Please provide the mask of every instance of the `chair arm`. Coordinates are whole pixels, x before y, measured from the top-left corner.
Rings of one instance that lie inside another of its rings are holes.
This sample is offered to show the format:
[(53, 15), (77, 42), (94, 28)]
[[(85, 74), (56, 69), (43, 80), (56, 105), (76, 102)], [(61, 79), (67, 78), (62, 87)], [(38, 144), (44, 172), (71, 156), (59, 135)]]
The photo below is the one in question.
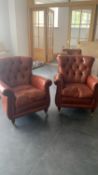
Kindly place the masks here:
[(94, 76), (89, 76), (87, 80), (87, 84), (92, 91), (94, 91), (97, 87), (98, 89), (98, 78)]
[(52, 81), (43, 77), (36, 75), (32, 75), (32, 80), (31, 81), (33, 86), (39, 89), (46, 90), (50, 87), (49, 86), (53, 85), (52, 84)]
[(10, 97), (15, 97), (14, 94), (13, 90), (11, 89), (13, 88), (11, 88), (5, 83), (1, 81), (0, 82), (0, 91), (1, 95), (4, 95)]
[(62, 74), (58, 73), (57, 73), (54, 78), (54, 84), (56, 85), (61, 84), (59, 85), (63, 85), (63, 78)]
[(98, 100), (98, 78), (94, 76), (89, 76), (87, 80), (87, 84), (88, 86), (94, 93), (95, 98)]

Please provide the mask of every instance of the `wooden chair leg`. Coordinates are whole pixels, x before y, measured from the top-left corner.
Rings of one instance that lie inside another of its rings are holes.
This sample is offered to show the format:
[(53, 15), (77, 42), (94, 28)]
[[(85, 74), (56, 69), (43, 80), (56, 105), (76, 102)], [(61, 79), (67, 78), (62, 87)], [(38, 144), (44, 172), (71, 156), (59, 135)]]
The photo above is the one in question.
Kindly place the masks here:
[(91, 111), (91, 116), (94, 117), (94, 114), (95, 108), (92, 108)]
[(15, 126), (15, 119), (11, 119), (12, 124)]
[(94, 113), (95, 109), (96, 108), (92, 108), (91, 111), (91, 113)]
[(48, 108), (47, 108), (44, 110), (46, 115), (45, 117), (45, 121), (47, 121), (48, 117)]
[(61, 108), (62, 107), (58, 107), (58, 111), (60, 112)]
[(46, 115), (48, 112), (48, 108), (44, 109), (45, 113)]

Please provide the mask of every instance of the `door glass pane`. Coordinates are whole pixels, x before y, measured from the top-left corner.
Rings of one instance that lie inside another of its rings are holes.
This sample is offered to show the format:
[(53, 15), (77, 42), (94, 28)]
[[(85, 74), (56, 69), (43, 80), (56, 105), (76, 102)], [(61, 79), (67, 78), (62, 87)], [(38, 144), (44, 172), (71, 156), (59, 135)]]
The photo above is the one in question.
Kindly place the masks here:
[(33, 26), (32, 24), (33, 28), (32, 27), (33, 34), (33, 55), (35, 60), (38, 60), (45, 61), (45, 32), (44, 17), (44, 11), (34, 11), (33, 13), (32, 11), (33, 19)]
[(80, 24), (81, 11), (79, 10), (73, 10), (72, 13), (72, 18), (71, 25), (72, 29), (73, 27), (78, 28)]
[(89, 34), (90, 30), (91, 20), (92, 10), (90, 9), (80, 9), (82, 10), (76, 9), (78, 10), (72, 10), (71, 26), (71, 31), (70, 38), (71, 36), (70, 41), (71, 39), (70, 43), (70, 47), (77, 47), (79, 41), (87, 41), (89, 38)]
[(80, 26), (81, 14), (81, 10), (72, 10), (71, 26), (71, 37), (70, 46), (71, 48), (75, 48), (77, 45), (78, 40), (79, 38)]
[(86, 27), (84, 26), (89, 27), (90, 26), (91, 20), (91, 10), (82, 10), (81, 19), (81, 27)]
[(87, 40), (89, 37), (90, 26), (91, 20), (91, 10), (82, 10), (81, 15), (81, 19), (80, 32), (80, 40), (83, 39)]
[(74, 28), (76, 27), (72, 28), (71, 29), (71, 38), (78, 38), (79, 36), (79, 28)]
[(80, 31), (80, 38), (88, 38), (89, 36), (89, 28), (81, 28)]
[(54, 27), (59, 27), (58, 24), (59, 20), (58, 22), (59, 10), (59, 8), (57, 7), (52, 8), (50, 9), (53, 10), (54, 14)]
[(76, 48), (78, 41), (77, 39), (71, 39), (70, 42), (70, 47), (72, 48)]

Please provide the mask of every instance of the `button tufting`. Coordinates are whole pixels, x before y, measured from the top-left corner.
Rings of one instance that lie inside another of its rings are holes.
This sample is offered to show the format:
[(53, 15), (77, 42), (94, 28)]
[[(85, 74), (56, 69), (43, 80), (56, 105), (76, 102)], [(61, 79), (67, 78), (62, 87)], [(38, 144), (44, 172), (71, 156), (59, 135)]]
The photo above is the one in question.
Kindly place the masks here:
[(14, 78), (17, 79), (17, 76), (15, 74)]
[(23, 80), (25, 77), (23, 74), (22, 76)]
[(28, 69), (26, 66), (25, 70), (27, 71)]
[(12, 64), (14, 64), (14, 61), (12, 61)]
[(80, 72), (80, 76), (82, 76), (82, 72)]

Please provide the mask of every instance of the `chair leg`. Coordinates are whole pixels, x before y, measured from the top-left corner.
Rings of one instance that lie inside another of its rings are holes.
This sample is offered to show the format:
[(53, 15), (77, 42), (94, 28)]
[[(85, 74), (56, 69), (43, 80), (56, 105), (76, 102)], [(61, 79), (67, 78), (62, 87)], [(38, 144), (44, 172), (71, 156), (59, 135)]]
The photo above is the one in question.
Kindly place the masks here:
[(94, 113), (95, 109), (96, 108), (92, 108), (91, 111), (91, 113)]
[(58, 111), (60, 112), (61, 108), (62, 107), (58, 107)]
[(15, 119), (11, 119), (12, 124), (15, 126)]
[(46, 115), (48, 112), (48, 108), (44, 109), (45, 113)]
[(91, 116), (94, 117), (94, 114), (95, 108), (92, 108), (91, 111)]
[(45, 115), (45, 120), (49, 119), (48, 118), (48, 108), (44, 109), (46, 116)]

